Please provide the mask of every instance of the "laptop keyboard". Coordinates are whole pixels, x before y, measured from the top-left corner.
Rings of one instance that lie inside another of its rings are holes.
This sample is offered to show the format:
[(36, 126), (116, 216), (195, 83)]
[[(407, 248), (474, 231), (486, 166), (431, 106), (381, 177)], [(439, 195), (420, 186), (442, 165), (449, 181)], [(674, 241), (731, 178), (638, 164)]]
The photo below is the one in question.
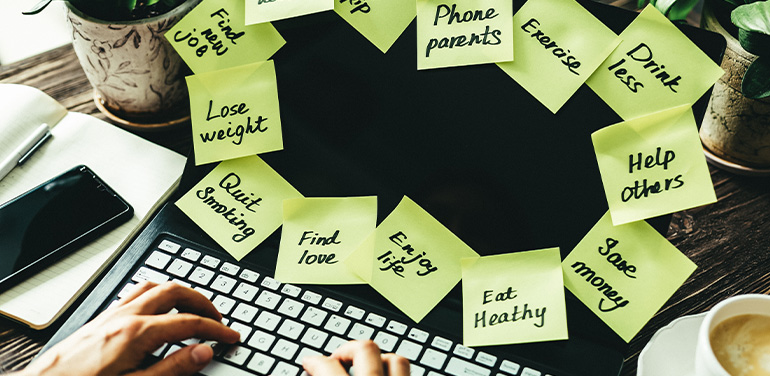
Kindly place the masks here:
[[(310, 355), (328, 355), (345, 342), (354, 339), (371, 339), (385, 352), (393, 352), (410, 360), (412, 376), (550, 376), (539, 369), (467, 347), (453, 341), (387, 317), (298, 286), (282, 283), (272, 278), (223, 259), (219, 254), (197, 247), (186, 247), (184, 241), (165, 235), (154, 243), (120, 289), (113, 303), (129, 293), (135, 284), (144, 281), (163, 283), (170, 280), (192, 288), (207, 297), (222, 314), (224, 323), (241, 334), (241, 342), (218, 351), (213, 361), (199, 373), (212, 376), (270, 375), (277, 376), (307, 376), (301, 365), (303, 357)], [(189, 339), (181, 343), (165, 344), (152, 355), (162, 358), (187, 345), (202, 342), (197, 339)]]

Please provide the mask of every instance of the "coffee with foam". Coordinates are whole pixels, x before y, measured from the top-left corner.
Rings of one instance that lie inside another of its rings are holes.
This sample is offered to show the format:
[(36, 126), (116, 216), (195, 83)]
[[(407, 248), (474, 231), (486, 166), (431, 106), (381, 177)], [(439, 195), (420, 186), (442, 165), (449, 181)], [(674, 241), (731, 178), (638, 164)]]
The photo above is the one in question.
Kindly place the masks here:
[(731, 376), (770, 376), (770, 315), (750, 314), (744, 314), (728, 318), (716, 325), (710, 334), (710, 344), (718, 361)]

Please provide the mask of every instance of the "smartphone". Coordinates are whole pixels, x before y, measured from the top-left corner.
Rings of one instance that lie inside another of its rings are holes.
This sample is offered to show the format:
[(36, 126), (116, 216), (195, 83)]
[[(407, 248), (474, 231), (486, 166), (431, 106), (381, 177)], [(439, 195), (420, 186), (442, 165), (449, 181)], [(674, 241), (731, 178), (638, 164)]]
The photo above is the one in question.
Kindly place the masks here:
[(0, 206), (0, 291), (4, 290), (76, 250), (109, 231), (128, 221), (133, 215), (133, 208), (90, 169), (84, 165), (80, 165), (32, 189)]

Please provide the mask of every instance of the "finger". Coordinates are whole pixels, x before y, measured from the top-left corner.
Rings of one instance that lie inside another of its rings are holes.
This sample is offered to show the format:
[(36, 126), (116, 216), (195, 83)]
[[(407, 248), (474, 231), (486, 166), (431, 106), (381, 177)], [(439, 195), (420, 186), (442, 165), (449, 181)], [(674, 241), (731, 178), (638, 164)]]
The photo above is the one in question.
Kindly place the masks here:
[(155, 287), (159, 285), (152, 282), (147, 281), (143, 281), (133, 286), (129, 292), (119, 301), (118, 306), (127, 304), (146, 292)]
[(210, 362), (213, 357), (213, 350), (210, 346), (203, 344), (196, 344), (181, 349), (166, 358), (143, 370), (128, 374), (134, 376), (183, 376), (192, 375), (203, 369)]
[(381, 356), (384, 366), (384, 374), (390, 376), (410, 376), (410, 365), (409, 361), (405, 358), (396, 354), (388, 353)]
[(303, 358), (302, 365), (309, 375), (327, 376), (348, 376), (347, 372), (339, 360), (323, 356), (307, 356)]
[(149, 290), (137, 297), (130, 303), (132, 313), (143, 315), (164, 313), (169, 312), (172, 308), (176, 308), (181, 312), (186, 312), (193, 313), (219, 321), (221, 321), (222, 316), (208, 299), (198, 292), (192, 289), (185, 287), (173, 282), (167, 282)]
[(148, 349), (154, 349), (164, 343), (181, 341), (191, 338), (199, 338), (205, 340), (212, 340), (229, 344), (233, 344), (240, 340), (240, 334), (236, 331), (226, 326), (220, 322), (193, 314), (184, 313), (174, 314), (147, 316), (142, 318), (145, 322), (145, 327), (139, 336), (143, 337)]
[(344, 364), (352, 364), (356, 375), (361, 376), (384, 376), (383, 363), (379, 347), (370, 339), (365, 341), (351, 341), (344, 344), (334, 351), (330, 357), (338, 360)]

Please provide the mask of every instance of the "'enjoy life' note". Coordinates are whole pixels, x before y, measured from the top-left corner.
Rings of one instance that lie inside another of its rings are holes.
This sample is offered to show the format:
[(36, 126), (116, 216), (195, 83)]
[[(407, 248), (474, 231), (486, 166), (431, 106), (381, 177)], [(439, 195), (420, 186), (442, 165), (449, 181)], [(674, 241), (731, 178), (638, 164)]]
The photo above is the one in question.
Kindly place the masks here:
[(335, 0), (334, 11), (380, 50), (383, 54), (389, 49), (415, 17), (416, 12), (415, 5), (415, 0)]
[(263, 23), (295, 17), (330, 10), (334, 8), (334, 0), (245, 0), (245, 24), (247, 25)]
[(546, 249), (489, 256), (462, 260), (463, 320), (463, 342), (465, 346), (483, 346), (568, 339), (566, 308), (560, 254), (558, 248)]

